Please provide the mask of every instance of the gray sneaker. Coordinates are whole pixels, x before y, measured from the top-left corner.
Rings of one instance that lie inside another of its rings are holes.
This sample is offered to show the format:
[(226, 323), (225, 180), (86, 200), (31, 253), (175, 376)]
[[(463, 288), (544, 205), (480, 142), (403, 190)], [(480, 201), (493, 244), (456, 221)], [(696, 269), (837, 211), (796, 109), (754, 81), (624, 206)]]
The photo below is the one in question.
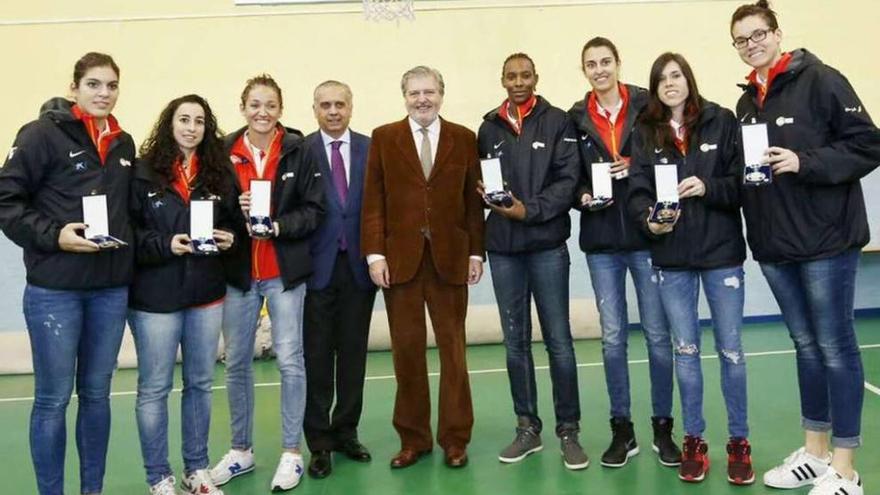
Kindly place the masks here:
[(571, 470), (579, 470), (587, 468), (589, 464), (589, 459), (579, 443), (576, 430), (571, 432), (564, 432), (560, 437), (560, 444), (561, 454), (564, 461), (565, 467)]
[(512, 443), (503, 449), (499, 455), (499, 461), (506, 463), (515, 463), (520, 461), (530, 454), (542, 450), (543, 447), (538, 429), (526, 419), (520, 417), (516, 431), (516, 436)]

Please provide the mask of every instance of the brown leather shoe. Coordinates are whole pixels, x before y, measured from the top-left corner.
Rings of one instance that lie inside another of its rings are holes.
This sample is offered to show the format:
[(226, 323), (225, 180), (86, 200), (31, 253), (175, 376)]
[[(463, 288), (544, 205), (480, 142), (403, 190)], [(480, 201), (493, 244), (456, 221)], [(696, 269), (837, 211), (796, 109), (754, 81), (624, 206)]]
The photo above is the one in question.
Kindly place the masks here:
[(451, 468), (460, 468), (466, 466), (468, 462), (468, 457), (465, 448), (457, 447), (450, 447), (445, 452), (445, 464)]
[(402, 448), (392, 459), (389, 466), (393, 469), (399, 469), (408, 467), (416, 463), (422, 457), (430, 453), (430, 449), (419, 451), (409, 448)]

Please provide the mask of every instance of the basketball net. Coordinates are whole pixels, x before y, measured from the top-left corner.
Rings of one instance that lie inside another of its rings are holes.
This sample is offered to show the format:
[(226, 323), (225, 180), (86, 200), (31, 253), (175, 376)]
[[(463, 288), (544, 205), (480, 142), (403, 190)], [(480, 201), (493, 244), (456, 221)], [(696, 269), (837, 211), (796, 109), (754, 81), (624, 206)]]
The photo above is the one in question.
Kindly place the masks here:
[(387, 21), (398, 21), (402, 18), (412, 21), (415, 17), (413, 7), (413, 0), (363, 0), (364, 14), (366, 19), (376, 22)]

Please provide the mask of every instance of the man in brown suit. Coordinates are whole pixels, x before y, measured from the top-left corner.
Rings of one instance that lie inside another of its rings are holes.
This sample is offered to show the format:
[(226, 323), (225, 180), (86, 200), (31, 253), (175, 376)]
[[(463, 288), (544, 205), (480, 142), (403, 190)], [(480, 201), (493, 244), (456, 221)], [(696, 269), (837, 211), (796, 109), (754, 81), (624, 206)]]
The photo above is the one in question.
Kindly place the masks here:
[(437, 441), (444, 451), (446, 465), (460, 468), (467, 463), (466, 447), (470, 440), (473, 416), (465, 352), (465, 319), (467, 307), (467, 285), (476, 284), (481, 279), (483, 256), (483, 210), (476, 188), (480, 176), (475, 134), (466, 128), (439, 118), (444, 92), (443, 76), (433, 68), (418, 66), (403, 74), (401, 85), (408, 118), (374, 129), (368, 160), (362, 211), (361, 251), (367, 256), (371, 280), (383, 289), (389, 322), (397, 388), (393, 424), (401, 439), (401, 450), (391, 461), (391, 468), (406, 468), (431, 451), (433, 444), (430, 422), (430, 402), (425, 352), (426, 336), (425, 304), (430, 315), (441, 360), (439, 419)]

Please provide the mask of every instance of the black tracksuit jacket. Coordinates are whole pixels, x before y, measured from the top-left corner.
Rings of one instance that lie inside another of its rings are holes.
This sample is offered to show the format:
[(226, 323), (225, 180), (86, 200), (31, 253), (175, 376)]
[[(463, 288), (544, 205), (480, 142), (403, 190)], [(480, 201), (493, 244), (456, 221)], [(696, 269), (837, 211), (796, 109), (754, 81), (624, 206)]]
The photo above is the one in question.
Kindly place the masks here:
[[(631, 183), (630, 198), (627, 207), (631, 217), (651, 239), (651, 252), (653, 265), (658, 268), (673, 270), (705, 270), (741, 265), (745, 258), (745, 243), (743, 238), (739, 198), (742, 162), (738, 139), (739, 126), (732, 112), (704, 99), (697, 134), (688, 139), (687, 155), (683, 156), (678, 149), (659, 148), (653, 143), (652, 130), (640, 123), (633, 135), (630, 179)], [(706, 187), (705, 196), (685, 198), (680, 201), (681, 215), (672, 232), (657, 236), (651, 234), (647, 227), (648, 209), (654, 205), (656, 199), (654, 173), (654, 164), (677, 164), (679, 182), (688, 176), (697, 176)]]
[[(575, 103), (568, 112), (577, 129), (579, 147), (582, 165), (580, 182), (577, 188), (574, 200), (575, 207), (581, 210), (579, 243), (581, 250), (589, 254), (602, 253), (617, 253), (649, 249), (649, 239), (627, 213), (626, 206), (629, 197), (630, 181), (628, 177), (620, 180), (612, 180), (612, 190), (614, 201), (610, 206), (595, 212), (580, 207), (580, 197), (586, 193), (592, 195), (591, 163), (614, 162), (611, 151), (607, 149), (593, 122), (586, 105), (589, 100), (589, 92), (586, 98)], [(631, 154), (631, 138), (638, 115), (647, 102), (648, 92), (643, 88), (626, 84), (629, 95), (629, 101), (619, 151), (620, 156), (629, 157)]]
[(532, 113), (524, 119), (522, 132), (518, 137), (495, 109), (485, 115), (478, 134), (478, 147), (481, 158), (500, 158), (504, 187), (525, 204), (527, 214), (523, 221), (513, 221), (493, 212), (487, 217), (485, 246), (487, 251), (505, 254), (513, 254), (551, 249), (564, 243), (570, 235), (570, 210), (580, 168), (575, 129), (565, 112), (551, 105), (539, 95)]
[[(71, 102), (61, 98), (53, 98), (42, 106), (40, 117), (21, 128), (0, 172), (0, 226), (7, 237), (23, 249), (27, 283), (46, 288), (65, 290), (82, 290), (115, 287), (128, 285), (132, 279), (134, 256), (133, 235), (128, 212), (129, 191), (135, 152), (135, 147), (131, 136), (123, 132), (111, 143), (103, 167), (98, 152), (83, 123), (71, 113)], [(83, 221), (82, 196), (106, 194), (110, 234), (128, 243), (127, 247), (95, 253), (75, 253), (62, 251), (57, 243), (60, 231), (64, 224)]]
[(742, 198), (748, 240), (754, 259), (760, 262), (809, 261), (833, 256), (845, 250), (864, 246), (870, 241), (867, 217), (860, 179), (880, 165), (880, 133), (846, 78), (836, 70), (823, 64), (816, 56), (804, 49), (794, 50), (788, 68), (773, 80), (761, 109), (758, 104), (755, 86), (747, 85), (737, 105), (737, 115), (742, 124), (767, 122), (769, 145), (790, 149), (799, 156), (800, 172), (775, 175), (771, 184), (760, 187), (743, 187)]
[[(130, 197), (131, 215), (136, 241), (136, 263), (134, 280), (130, 288), (129, 306), (137, 310), (160, 313), (169, 313), (216, 301), (225, 295), (226, 287), (222, 259), (227, 253), (222, 251), (219, 256), (173, 255), (170, 246), (172, 237), (177, 234), (188, 234), (190, 230), (190, 204), (184, 200), (166, 178), (156, 173), (149, 164), (139, 161), (135, 168)], [(219, 191), (209, 191), (197, 177), (189, 200), (211, 200), (214, 204), (214, 228), (235, 232), (244, 221), (239, 205), (231, 164), (227, 164), (225, 182)], [(243, 241), (236, 236), (232, 245)]]
[[(281, 235), (272, 238), (284, 287), (288, 289), (306, 281), (314, 269), (309, 249), (309, 237), (323, 219), (324, 213), (324, 186), (320, 171), (300, 132), (288, 128), (282, 140), (281, 153), (272, 192), (272, 203), (273, 221), (278, 222)], [(243, 221), (235, 232), (236, 242), (234, 247), (224, 260), (227, 283), (245, 292), (251, 288), (251, 241)], [(245, 127), (226, 137), (226, 147), (229, 152), (237, 139), (246, 131)], [(235, 179), (236, 195), (240, 194), (240, 189)]]

